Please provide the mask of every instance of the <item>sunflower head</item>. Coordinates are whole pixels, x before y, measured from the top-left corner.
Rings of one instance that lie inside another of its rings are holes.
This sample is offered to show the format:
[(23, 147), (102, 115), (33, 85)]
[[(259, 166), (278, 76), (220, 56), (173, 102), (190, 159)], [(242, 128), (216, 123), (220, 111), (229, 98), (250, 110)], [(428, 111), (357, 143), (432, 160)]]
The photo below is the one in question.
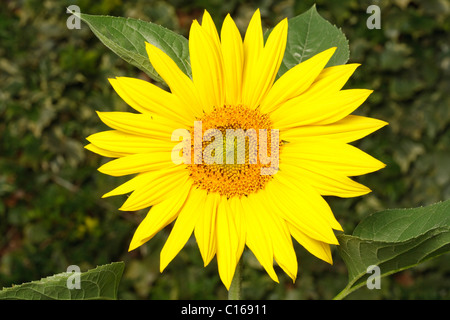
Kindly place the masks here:
[[(219, 34), (209, 14), (205, 11), (201, 24), (194, 20), (189, 33), (189, 48), (192, 78), (183, 73), (168, 55), (152, 44), (145, 43), (151, 64), (171, 90), (166, 91), (146, 81), (123, 77), (110, 79), (113, 88), (138, 113), (118, 112), (100, 112), (99, 117), (111, 130), (94, 134), (87, 138), (90, 143), (86, 148), (101, 155), (115, 159), (99, 167), (100, 172), (115, 176), (136, 175), (104, 196), (131, 194), (120, 209), (128, 211), (152, 207), (137, 229), (130, 245), (130, 251), (142, 245), (170, 223), (175, 222), (161, 253), (161, 272), (194, 234), (205, 266), (216, 256), (221, 280), (228, 289), (245, 246), (250, 249), (274, 281), (278, 281), (273, 260), (295, 281), (298, 266), (292, 238), (318, 258), (331, 263), (330, 244), (339, 244), (332, 230), (343, 230), (322, 196), (354, 197), (369, 193), (369, 189), (349, 178), (382, 169), (384, 164), (347, 143), (360, 139), (387, 124), (383, 121), (350, 114), (365, 101), (372, 91), (363, 89), (341, 90), (358, 65), (354, 64), (326, 67), (336, 48), (330, 48), (295, 66), (276, 79), (286, 46), (288, 27), (286, 18), (277, 24), (264, 43), (259, 9), (253, 15), (243, 39), (230, 14), (225, 18)], [(185, 161), (173, 161), (174, 156), (182, 155)]]

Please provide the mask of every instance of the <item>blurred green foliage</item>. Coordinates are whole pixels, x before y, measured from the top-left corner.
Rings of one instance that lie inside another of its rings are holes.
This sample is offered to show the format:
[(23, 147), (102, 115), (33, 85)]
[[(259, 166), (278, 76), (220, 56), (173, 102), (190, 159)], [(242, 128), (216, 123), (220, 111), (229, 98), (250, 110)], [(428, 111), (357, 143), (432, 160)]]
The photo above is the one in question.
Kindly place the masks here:
[[(81, 29), (68, 30), (66, 7), (76, 3), (85, 14), (104, 14), (150, 20), (187, 36), (191, 20), (200, 18), (204, 8), (209, 11), (219, 27), (226, 13), (231, 13), (239, 28), (244, 31), (254, 10), (260, 8), (265, 27), (272, 27), (284, 17), (292, 17), (309, 9), (313, 1), (174, 0), (170, 1), (21, 0), (0, 2), (0, 200), (0, 287), (21, 283), (64, 271), (69, 265), (78, 264), (83, 272), (100, 264), (122, 260), (127, 263), (119, 291), (121, 299), (205, 299), (226, 298), (226, 291), (219, 279), (214, 261), (205, 269), (193, 238), (161, 276), (159, 272), (159, 253), (168, 234), (168, 230), (159, 233), (152, 241), (131, 253), (127, 252), (129, 242), (136, 227), (147, 212), (130, 213), (117, 210), (125, 197), (101, 199), (101, 195), (126, 180), (101, 174), (95, 170), (107, 160), (84, 149), (88, 135), (105, 129), (94, 111), (130, 110), (109, 85), (107, 77), (126, 76), (148, 79), (143, 73), (127, 64), (108, 50), (83, 23)], [(391, 125), (355, 144), (388, 164), (384, 170), (356, 179), (374, 190), (370, 195), (354, 199), (327, 199), (346, 232), (350, 233), (363, 216), (385, 208), (419, 206), (450, 198), (450, 40), (450, 4), (447, 0), (339, 1), (318, 0), (317, 9), (322, 16), (342, 29), (348, 38), (351, 52), (350, 61), (362, 64), (347, 85), (348, 88), (368, 88), (376, 90), (357, 113), (389, 121)], [(280, 285), (271, 281), (249, 250), (244, 253), (244, 296), (250, 299), (330, 299), (347, 283), (347, 273), (342, 261), (334, 250), (334, 267), (321, 262), (296, 245), (300, 267), (295, 285), (280, 271)], [(450, 299), (450, 259), (448, 255), (382, 280), (381, 290), (360, 289), (349, 298), (422, 299)], [(381, 29), (368, 29), (366, 8), (375, 3), (381, 8)]]

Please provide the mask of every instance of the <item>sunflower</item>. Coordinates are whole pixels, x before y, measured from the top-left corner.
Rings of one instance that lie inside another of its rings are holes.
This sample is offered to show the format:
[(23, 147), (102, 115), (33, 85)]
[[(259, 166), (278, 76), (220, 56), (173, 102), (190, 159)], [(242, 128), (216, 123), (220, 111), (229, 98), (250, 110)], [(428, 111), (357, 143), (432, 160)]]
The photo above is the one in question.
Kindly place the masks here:
[[(146, 43), (146, 48), (151, 64), (170, 88), (170, 92), (143, 80), (125, 77), (110, 79), (113, 89), (138, 113), (118, 112), (97, 112), (100, 118), (111, 130), (89, 135), (86, 148), (105, 157), (117, 158), (101, 166), (98, 171), (113, 176), (136, 175), (102, 197), (130, 194), (120, 210), (133, 211), (151, 207), (135, 232), (128, 250), (139, 247), (168, 225), (175, 222), (160, 255), (161, 273), (184, 246), (193, 233), (206, 267), (216, 255), (220, 279), (228, 289), (245, 246), (250, 249), (272, 279), (278, 282), (274, 261), (295, 281), (299, 269), (292, 238), (312, 254), (331, 264), (330, 244), (339, 245), (333, 230), (343, 230), (322, 196), (354, 197), (366, 194), (371, 190), (349, 178), (382, 169), (384, 164), (348, 143), (359, 139), (386, 125), (384, 121), (350, 114), (366, 100), (372, 91), (364, 89), (341, 89), (359, 64), (353, 64), (325, 67), (337, 48), (330, 48), (293, 67), (275, 81), (286, 47), (288, 24), (286, 18), (277, 24), (264, 43), (260, 14), (258, 9), (252, 17), (243, 40), (230, 14), (225, 18), (219, 35), (210, 15), (205, 11), (201, 24), (193, 20), (189, 36), (189, 47), (192, 78), (188, 77), (167, 54), (152, 44)], [(234, 139), (222, 138), (232, 131)]]

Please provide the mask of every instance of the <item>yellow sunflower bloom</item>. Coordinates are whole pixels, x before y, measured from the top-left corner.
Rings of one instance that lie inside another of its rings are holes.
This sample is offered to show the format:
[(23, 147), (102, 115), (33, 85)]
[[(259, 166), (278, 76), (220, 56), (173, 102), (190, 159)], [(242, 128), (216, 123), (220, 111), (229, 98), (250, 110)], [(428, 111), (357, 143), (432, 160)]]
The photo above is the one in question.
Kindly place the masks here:
[(100, 167), (98, 171), (113, 176), (136, 175), (127, 182), (107, 193), (104, 197), (131, 193), (120, 210), (131, 211), (151, 207), (147, 215), (135, 232), (129, 248), (133, 250), (143, 244), (170, 223), (174, 222), (173, 228), (161, 252), (160, 267), (161, 273), (194, 233), (205, 267), (216, 255), (220, 279), (228, 289), (245, 246), (251, 250), (273, 280), (278, 282), (273, 260), (295, 281), (298, 267), (292, 237), (312, 254), (331, 264), (330, 244), (339, 244), (332, 230), (343, 230), (322, 196), (354, 197), (367, 194), (371, 190), (349, 178), (382, 169), (384, 164), (348, 143), (364, 137), (387, 124), (383, 121), (350, 114), (365, 101), (372, 91), (363, 89), (341, 89), (358, 66), (351, 64), (324, 68), (336, 49), (331, 48), (295, 66), (274, 82), (285, 51), (288, 27), (286, 18), (277, 25), (264, 43), (260, 14), (257, 9), (251, 20), (243, 40), (232, 18), (228, 14), (219, 34), (209, 14), (205, 10), (201, 25), (195, 20), (190, 28), (189, 45), (192, 79), (182, 72), (173, 60), (158, 48), (148, 43), (146, 47), (151, 64), (170, 88), (170, 93), (144, 80), (122, 77), (109, 80), (115, 90), (138, 113), (116, 112), (98, 112), (100, 119), (113, 130), (97, 133), (87, 138), (90, 143), (86, 148), (103, 156), (117, 158)]

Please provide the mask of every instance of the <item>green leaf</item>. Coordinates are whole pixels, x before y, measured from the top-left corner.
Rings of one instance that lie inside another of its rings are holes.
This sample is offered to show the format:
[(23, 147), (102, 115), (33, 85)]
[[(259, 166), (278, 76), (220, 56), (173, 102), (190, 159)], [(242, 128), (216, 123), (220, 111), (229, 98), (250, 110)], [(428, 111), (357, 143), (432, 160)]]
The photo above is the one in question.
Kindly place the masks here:
[[(146, 41), (158, 47), (171, 57), (184, 73), (191, 77), (191, 71), (189, 59), (189, 50), (188, 41), (185, 37), (154, 23), (128, 18), (90, 15), (74, 12), (73, 14), (81, 18), (104, 44), (123, 59), (146, 73), (155, 80), (164, 83), (163, 79), (159, 76), (149, 61), (145, 48)], [(319, 15), (314, 5), (306, 12), (289, 20), (289, 27), (285, 54), (277, 76), (280, 76), (289, 69), (303, 61), (331, 47), (337, 46), (337, 50), (326, 66), (345, 64), (349, 57), (349, 48), (347, 39), (341, 31)]]
[[(78, 300), (113, 299), (117, 299), (117, 293), (119, 284), (124, 268), (124, 262), (118, 262), (105, 265), (103, 265), (83, 273), (65, 272), (48, 277), (40, 280), (13, 286), (0, 291), (0, 300)], [(73, 278), (79, 275), (79, 288), (72, 286), (78, 282)]]
[(149, 42), (164, 51), (178, 66), (184, 73), (191, 77), (191, 71), (189, 59), (189, 52), (188, 41), (185, 37), (154, 23), (142, 21), (137, 19), (117, 17), (91, 15), (73, 12), (75, 15), (85, 22), (102, 43), (123, 59), (146, 73), (153, 79), (164, 84), (164, 82), (150, 63), (145, 47), (145, 42)]
[(385, 276), (415, 266), (424, 261), (450, 251), (450, 200), (425, 207), (406, 209), (391, 209), (373, 214), (362, 221), (355, 229), (353, 235), (338, 235), (339, 244), (338, 251), (348, 268), (349, 282), (345, 289), (335, 298), (342, 299), (350, 293), (366, 284), (367, 279), (371, 274), (366, 272), (369, 266), (374, 265), (380, 267), (380, 276)]
[(342, 31), (320, 16), (314, 4), (309, 10), (302, 14), (288, 20), (288, 32), (286, 50), (278, 73), (278, 77), (296, 65), (329, 48), (337, 46), (337, 50), (329, 61), (326, 67), (345, 64), (349, 58), (349, 48), (348, 41)]

